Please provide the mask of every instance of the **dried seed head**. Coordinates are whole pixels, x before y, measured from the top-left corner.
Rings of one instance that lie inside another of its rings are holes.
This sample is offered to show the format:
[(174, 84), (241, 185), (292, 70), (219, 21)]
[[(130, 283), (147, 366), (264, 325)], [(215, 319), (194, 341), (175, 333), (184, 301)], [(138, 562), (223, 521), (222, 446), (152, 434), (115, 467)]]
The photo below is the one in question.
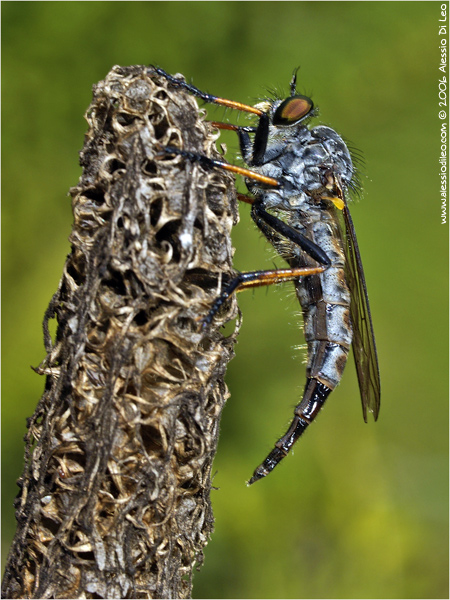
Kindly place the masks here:
[[(186, 93), (168, 88), (166, 82), (144, 67), (114, 68), (94, 89), (93, 101), (86, 114), (89, 125), (80, 161), (84, 171), (77, 186), (71, 189), (74, 219), (71, 236), (72, 252), (67, 259), (60, 285), (47, 310), (44, 325), (47, 356), (37, 371), (47, 376), (46, 390), (29, 424), (27, 455), (17, 513), (19, 527), (9, 560), (4, 585), (8, 597), (189, 597), (192, 569), (212, 531), (213, 520), (209, 497), (211, 465), (216, 449), (219, 419), (227, 393), (223, 378), (227, 362), (232, 358), (236, 332), (226, 339), (218, 328), (238, 314), (234, 299), (224, 305), (213, 326), (204, 332), (197, 325), (214, 301), (222, 278), (232, 274), (230, 231), (237, 218), (233, 179), (225, 172), (209, 171), (161, 151), (168, 144), (216, 157), (215, 135), (204, 121), (195, 101)], [(47, 321), (55, 316), (58, 324), (56, 339), (52, 342)]]

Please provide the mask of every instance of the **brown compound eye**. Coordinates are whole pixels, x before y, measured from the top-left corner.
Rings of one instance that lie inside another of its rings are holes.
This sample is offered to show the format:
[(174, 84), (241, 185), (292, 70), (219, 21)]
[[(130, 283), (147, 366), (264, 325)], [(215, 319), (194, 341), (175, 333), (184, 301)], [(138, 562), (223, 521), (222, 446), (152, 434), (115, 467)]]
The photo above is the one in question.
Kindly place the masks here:
[(314, 105), (311, 99), (302, 95), (296, 95), (286, 99), (279, 105), (274, 114), (273, 119), (273, 125), (288, 125), (293, 124), (303, 119), (311, 112), (314, 107)]

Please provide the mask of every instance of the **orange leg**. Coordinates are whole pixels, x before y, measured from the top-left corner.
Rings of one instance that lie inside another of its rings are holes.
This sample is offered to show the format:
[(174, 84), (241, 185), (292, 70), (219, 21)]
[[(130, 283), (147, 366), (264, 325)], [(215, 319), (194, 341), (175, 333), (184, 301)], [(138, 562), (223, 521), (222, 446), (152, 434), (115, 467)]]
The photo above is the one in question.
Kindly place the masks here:
[(192, 162), (197, 162), (208, 168), (220, 168), (252, 179), (269, 186), (278, 187), (280, 183), (276, 179), (266, 176), (260, 174), (245, 168), (230, 164), (224, 161), (216, 160), (203, 155), (183, 150), (173, 146), (166, 146), (163, 151), (167, 154), (174, 154), (182, 156)]
[(240, 273), (237, 277), (232, 280), (217, 299), (206, 317), (202, 321), (203, 328), (208, 325), (222, 305), (233, 293), (237, 293), (243, 290), (251, 288), (271, 285), (281, 283), (285, 281), (293, 281), (299, 278), (317, 274), (323, 272), (328, 267), (322, 266), (316, 267), (307, 267), (248, 272)]

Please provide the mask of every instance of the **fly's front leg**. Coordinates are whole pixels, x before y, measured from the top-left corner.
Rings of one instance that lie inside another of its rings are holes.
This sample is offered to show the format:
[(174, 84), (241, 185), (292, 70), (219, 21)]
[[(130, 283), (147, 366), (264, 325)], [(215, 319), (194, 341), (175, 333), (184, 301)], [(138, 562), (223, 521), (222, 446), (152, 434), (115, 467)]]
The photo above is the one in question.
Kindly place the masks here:
[(202, 326), (205, 327), (209, 324), (222, 305), (233, 293), (237, 293), (245, 289), (271, 285), (289, 281), (297, 280), (301, 277), (315, 275), (324, 271), (325, 267), (319, 266), (317, 267), (308, 267), (259, 271), (247, 272), (241, 273), (229, 283), (215, 302), (207, 315), (202, 322)]
[(157, 74), (163, 77), (174, 87), (183, 89), (206, 102), (216, 104), (237, 110), (254, 114), (260, 117), (266, 114), (259, 109), (239, 102), (230, 100), (213, 95), (202, 91), (193, 85), (188, 83), (182, 79), (177, 78), (169, 74), (161, 68), (153, 66), (149, 67)]
[[(249, 166), (259, 166), (263, 164), (267, 146), (269, 134), (269, 116), (264, 112), (259, 118), (259, 122), (257, 127), (228, 126), (224, 124), (216, 122), (212, 123), (218, 128), (223, 129), (233, 130), (237, 132), (239, 140), (241, 155)], [(252, 143), (249, 132), (256, 134)]]
[[(259, 119), (258, 127), (240, 126), (214, 121), (210, 121), (211, 125), (220, 129), (234, 131), (238, 134), (241, 155), (249, 166), (260, 166), (266, 163), (268, 159), (266, 152), (269, 134), (269, 116), (264, 112)], [(270, 154), (270, 160), (273, 160), (278, 153), (279, 155), (283, 147), (284, 146), (274, 146)], [(248, 133), (255, 133), (253, 143)]]
[[(225, 124), (215, 122), (214, 125), (223, 129), (235, 129), (238, 133), (242, 155), (250, 166), (258, 166), (263, 164), (269, 135), (269, 115), (265, 112), (259, 109), (239, 102), (226, 99), (206, 93), (181, 79), (174, 77), (159, 67), (151, 67), (159, 75), (165, 78), (172, 86), (183, 89), (206, 102), (253, 114), (259, 117), (259, 122), (257, 128), (238, 127), (228, 126)], [(255, 131), (255, 136), (253, 144), (252, 144), (247, 131)]]
[(247, 126), (239, 126), (227, 123), (213, 121), (209, 121), (212, 126), (222, 130), (235, 131), (238, 135), (241, 155), (247, 164), (252, 165), (254, 164), (253, 159), (253, 151), (254, 145), (250, 138), (249, 133), (255, 133), (259, 128)]

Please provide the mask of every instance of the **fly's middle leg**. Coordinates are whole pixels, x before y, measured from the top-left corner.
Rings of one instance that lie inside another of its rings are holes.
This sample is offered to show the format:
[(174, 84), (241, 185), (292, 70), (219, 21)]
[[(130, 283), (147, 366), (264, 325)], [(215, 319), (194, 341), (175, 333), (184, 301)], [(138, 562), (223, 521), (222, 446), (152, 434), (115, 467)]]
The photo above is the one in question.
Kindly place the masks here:
[(277, 187), (279, 184), (278, 180), (271, 177), (265, 176), (245, 168), (236, 165), (230, 164), (224, 161), (212, 159), (204, 155), (184, 150), (174, 146), (167, 146), (165, 147), (161, 147), (161, 156), (173, 154), (181, 156), (192, 162), (201, 164), (204, 168), (211, 169), (218, 168), (247, 177), (267, 186)]

